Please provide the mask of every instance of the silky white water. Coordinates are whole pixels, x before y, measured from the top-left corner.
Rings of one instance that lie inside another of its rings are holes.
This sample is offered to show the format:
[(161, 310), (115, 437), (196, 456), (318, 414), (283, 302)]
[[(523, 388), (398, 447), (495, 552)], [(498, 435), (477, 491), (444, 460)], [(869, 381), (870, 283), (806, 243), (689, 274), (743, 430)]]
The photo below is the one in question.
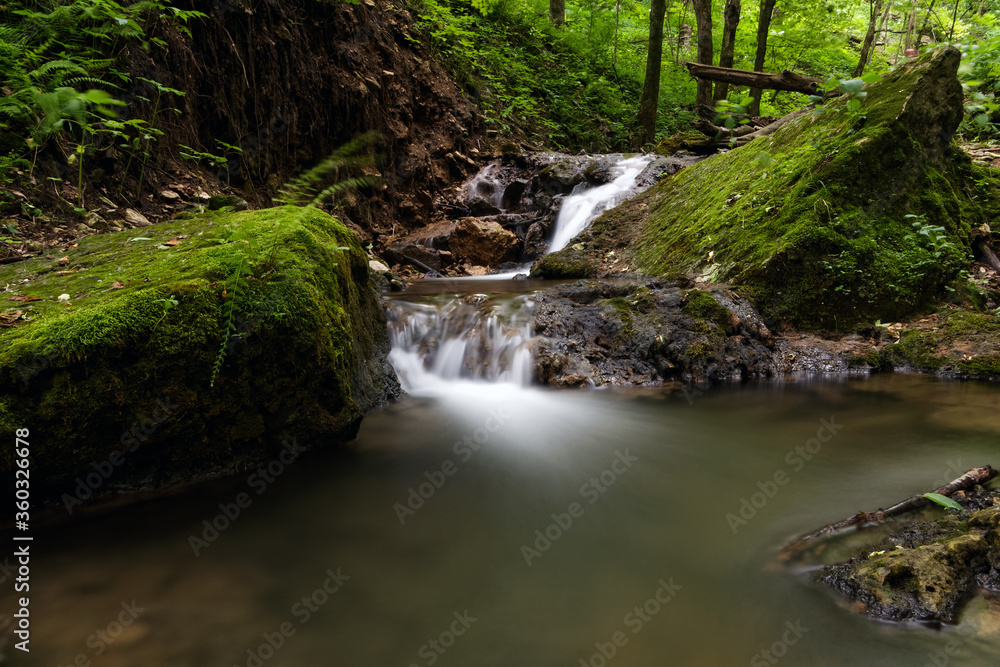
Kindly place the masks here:
[(636, 180), (639, 175), (652, 160), (654, 156), (646, 155), (640, 155), (623, 159), (614, 166), (616, 177), (611, 182), (595, 187), (588, 187), (583, 184), (577, 186), (572, 194), (566, 197), (561, 206), (554, 227), (548, 253), (556, 252), (566, 247), (572, 239), (587, 228), (600, 214), (637, 194)]

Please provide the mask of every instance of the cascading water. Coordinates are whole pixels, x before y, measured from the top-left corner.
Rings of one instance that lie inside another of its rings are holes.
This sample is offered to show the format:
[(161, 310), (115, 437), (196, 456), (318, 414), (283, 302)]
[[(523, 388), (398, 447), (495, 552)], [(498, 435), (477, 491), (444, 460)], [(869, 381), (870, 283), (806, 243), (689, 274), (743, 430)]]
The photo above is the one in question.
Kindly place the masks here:
[[(451, 394), (470, 390), (469, 382), (488, 383), (493, 385), (528, 386), (532, 378), (531, 348), (532, 324), (530, 295), (494, 301), (483, 294), (465, 294), (415, 302), (393, 299), (386, 305), (392, 351), (389, 358), (405, 390), (412, 394)], [(612, 179), (603, 185), (592, 187), (581, 184), (564, 198), (554, 225), (548, 252), (560, 250), (602, 213), (641, 191), (636, 180), (652, 160), (653, 156), (641, 155), (618, 160), (610, 168)], [(498, 209), (502, 208), (504, 185), (496, 176), (498, 165), (494, 163), (485, 167), (462, 187), (466, 200), (483, 199)], [(481, 277), (488, 280), (503, 280), (528, 271), (526, 266), (510, 273)]]
[(526, 295), (494, 303), (484, 294), (471, 294), (458, 297), (442, 298), (436, 302), (417, 303), (393, 300), (388, 303), (387, 310), (391, 347), (390, 360), (405, 390), (417, 394), (437, 393), (445, 384), (451, 387), (460, 380), (526, 385), (530, 384), (532, 373), (530, 343), (532, 336), (531, 299)]
[(573, 238), (586, 229), (588, 225), (602, 213), (638, 193), (636, 189), (636, 179), (651, 161), (653, 156), (641, 155), (620, 160), (613, 168), (617, 175), (611, 182), (595, 187), (588, 187), (584, 184), (578, 185), (574, 190), (563, 202), (554, 225), (554, 229), (547, 253), (555, 252), (566, 247)]

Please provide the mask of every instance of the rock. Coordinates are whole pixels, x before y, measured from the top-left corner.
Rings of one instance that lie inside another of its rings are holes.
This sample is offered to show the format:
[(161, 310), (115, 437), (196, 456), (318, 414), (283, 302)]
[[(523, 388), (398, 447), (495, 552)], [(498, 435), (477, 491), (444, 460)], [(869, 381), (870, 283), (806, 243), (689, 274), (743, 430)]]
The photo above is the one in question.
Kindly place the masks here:
[[(586, 241), (599, 275), (613, 271), (604, 258), (613, 250), (617, 260), (650, 275), (695, 275), (707, 280), (728, 282), (752, 297), (770, 323), (842, 330), (865, 321), (897, 321), (934, 299), (965, 266), (973, 229), (997, 215), (996, 196), (987, 193), (973, 200), (961, 193), (975, 191), (999, 192), (1000, 180), (948, 146), (963, 113), (961, 87), (956, 76), (961, 54), (954, 47), (941, 47), (897, 68), (880, 82), (867, 84), (859, 112), (851, 112), (847, 95), (828, 102), (822, 114), (804, 113), (769, 135), (690, 166), (599, 218), (578, 240)], [(917, 224), (945, 227), (945, 243), (939, 250), (914, 231), (910, 214), (922, 216)], [(573, 170), (562, 164), (560, 173), (568, 180)]]
[(100, 231), (107, 231), (111, 228), (106, 220), (96, 213), (91, 211), (86, 213), (84, 216), (84, 225), (85, 225), (93, 230)]
[(770, 377), (778, 372), (777, 356), (742, 323), (734, 328), (731, 311), (720, 303), (714, 293), (686, 289), (662, 280), (611, 282), (580, 281), (538, 291), (534, 296), (535, 334), (534, 375), (539, 382), (555, 386), (610, 385), (621, 386), (658, 385), (673, 381), (703, 383), (726, 380)]
[(167, 203), (180, 203), (181, 197), (178, 193), (171, 190), (164, 190), (159, 193), (160, 199)]
[(384, 274), (390, 271), (389, 267), (382, 263), (376, 260), (370, 260), (368, 264), (370, 269), (375, 272), (380, 274)]
[(489, 271), (488, 267), (482, 266), (475, 266), (467, 264), (463, 266), (463, 269), (468, 276), (478, 277), (483, 276), (489, 275)]
[[(279, 207), (256, 211), (207, 215), (126, 232), (89, 236), (67, 252), (70, 266), (84, 262), (89, 270), (61, 276), (48, 270), (53, 261), (43, 258), (0, 267), (0, 278), (5, 284), (29, 275), (32, 280), (18, 285), (18, 293), (43, 299), (31, 303), (34, 319), (15, 328), (0, 328), (0, 429), (8, 430), (30, 422), (32, 431), (32, 496), (40, 502), (75, 493), (76, 479), (94, 472), (93, 464), (124, 458), (100, 492), (143, 485), (157, 485), (257, 466), (273, 459), (285, 447), (335, 446), (353, 439), (365, 411), (397, 395), (399, 386), (387, 361), (389, 347), (384, 311), (370, 275), (367, 255), (355, 235), (327, 214), (311, 209)], [(251, 279), (252, 292), (242, 294), (226, 273), (242, 263), (251, 278), (272, 270), (268, 280)], [(212, 388), (210, 384), (227, 322), (227, 302), (233, 310), (236, 325)], [(226, 243), (233, 233), (257, 239), (268, 252), (258, 252), (241, 243)], [(120, 289), (95, 289), (94, 276), (109, 275), (126, 286)], [(141, 251), (189, 235), (177, 251)], [(0, 457), (0, 474), (12, 476), (13, 457)], [(131, 447), (134, 427), (144, 431), (140, 448)], [(173, 296), (178, 305), (166, 312), (160, 300)], [(128, 243), (134, 237), (152, 237), (152, 241)], [(58, 303), (61, 294), (72, 306)]]
[(577, 185), (586, 181), (584, 169), (589, 160), (568, 156), (555, 159), (540, 170), (538, 176), (543, 185), (550, 189), (564, 193), (568, 193)]
[(130, 227), (141, 227), (150, 226), (151, 224), (145, 216), (131, 208), (126, 208), (124, 212), (124, 218)]
[(403, 240), (408, 243), (419, 244), (431, 247), (437, 250), (449, 250), (449, 240), (457, 225), (455, 221), (445, 221), (443, 222), (433, 223), (419, 229), (405, 237)]
[(493, 266), (503, 262), (516, 260), (520, 254), (521, 244), (513, 233), (504, 229), (497, 222), (468, 217), (459, 219), (449, 241), (449, 250), (458, 258), (474, 265)]
[(1000, 582), (1000, 506), (981, 487), (970, 498), (968, 493), (965, 501), (972, 506), (957, 514), (950, 514), (936, 521), (910, 522), (877, 543), (865, 547), (862, 554), (845, 562), (823, 567), (817, 576), (818, 581), (845, 595), (863, 613), (882, 620), (956, 623), (963, 606), (979, 587), (996, 590)]
[(467, 205), (473, 216), (485, 216), (500, 214), (501, 210), (488, 201), (479, 197), (475, 197), (467, 202)]
[(528, 184), (528, 181), (522, 180), (515, 180), (508, 184), (502, 193), (502, 209), (509, 211), (516, 211), (520, 203), (522, 197)]
[(232, 207), (233, 211), (240, 211), (247, 210), (248, 206), (247, 202), (243, 199), (234, 195), (214, 195), (209, 198), (207, 205), (208, 210), (218, 210), (227, 207)]
[(602, 158), (591, 161), (585, 168), (583, 173), (588, 183), (595, 186), (609, 183), (614, 180), (613, 168), (614, 164), (611, 160)]
[(404, 240), (394, 242), (387, 247), (384, 252), (385, 258), (394, 264), (412, 265), (423, 271), (431, 270), (438, 271), (442, 268), (442, 261), (437, 250), (425, 245)]

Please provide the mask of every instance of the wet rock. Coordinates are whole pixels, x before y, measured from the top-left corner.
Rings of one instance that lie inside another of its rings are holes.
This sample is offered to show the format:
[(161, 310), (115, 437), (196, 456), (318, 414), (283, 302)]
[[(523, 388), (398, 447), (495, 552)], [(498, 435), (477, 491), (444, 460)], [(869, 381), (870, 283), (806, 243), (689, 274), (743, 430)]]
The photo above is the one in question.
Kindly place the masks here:
[(503, 209), (509, 211), (516, 211), (520, 203), (522, 197), (528, 184), (527, 180), (514, 180), (504, 189), (501, 201)]
[(432, 224), (419, 229), (405, 237), (406, 242), (419, 244), (432, 247), (438, 250), (449, 250), (449, 240), (457, 225), (457, 222), (451, 221), (445, 221)]
[(394, 264), (411, 265), (423, 271), (431, 270), (438, 271), (442, 268), (442, 260), (437, 250), (426, 245), (407, 241), (398, 241), (389, 245), (384, 252), (385, 258)]
[(938, 520), (912, 522), (875, 544), (865, 547), (863, 553), (845, 562), (824, 567), (817, 577), (818, 581), (845, 595), (860, 611), (882, 620), (956, 623), (963, 606), (978, 588), (997, 589), (1000, 584), (1000, 499), (991, 498), (980, 486), (962, 500), (968, 506), (960, 513), (950, 514)]
[(487, 200), (480, 198), (474, 198), (468, 202), (468, 207), (473, 216), (485, 216), (498, 214), (502, 211)]
[(449, 239), (449, 250), (457, 257), (473, 265), (494, 266), (504, 262), (516, 260), (520, 253), (521, 245), (516, 236), (494, 221), (467, 217), (459, 220)]
[(581, 281), (540, 291), (535, 296), (535, 333), (539, 337), (535, 349), (535, 376), (539, 382), (556, 386), (605, 385), (657, 385), (674, 379), (699, 383), (721, 380), (773, 376), (776, 370), (773, 354), (764, 343), (710, 293), (697, 290), (686, 290), (679, 284), (658, 280), (610, 282)]
[(600, 185), (608, 183), (614, 180), (614, 174), (613, 172), (614, 162), (608, 159), (597, 159), (590, 162), (584, 169), (584, 175), (588, 183), (592, 185)]
[(373, 271), (380, 274), (384, 274), (390, 271), (389, 267), (382, 263), (376, 260), (369, 260), (369, 268)]
[(565, 156), (553, 160), (539, 171), (538, 176), (544, 188), (548, 190), (564, 193), (569, 193), (576, 186), (586, 181), (585, 168), (588, 160), (570, 156)]

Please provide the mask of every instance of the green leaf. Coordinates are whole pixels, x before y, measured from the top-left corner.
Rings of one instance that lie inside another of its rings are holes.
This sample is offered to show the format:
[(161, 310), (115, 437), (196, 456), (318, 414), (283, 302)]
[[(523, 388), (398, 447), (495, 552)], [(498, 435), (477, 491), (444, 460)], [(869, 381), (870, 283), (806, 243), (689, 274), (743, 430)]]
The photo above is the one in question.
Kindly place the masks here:
[(870, 72), (862, 76), (861, 80), (866, 83), (871, 83), (881, 81), (882, 77), (878, 74), (874, 72)]
[(926, 493), (922, 496), (948, 509), (953, 509), (961, 511), (963, 508), (960, 504), (948, 497), (937, 493)]

